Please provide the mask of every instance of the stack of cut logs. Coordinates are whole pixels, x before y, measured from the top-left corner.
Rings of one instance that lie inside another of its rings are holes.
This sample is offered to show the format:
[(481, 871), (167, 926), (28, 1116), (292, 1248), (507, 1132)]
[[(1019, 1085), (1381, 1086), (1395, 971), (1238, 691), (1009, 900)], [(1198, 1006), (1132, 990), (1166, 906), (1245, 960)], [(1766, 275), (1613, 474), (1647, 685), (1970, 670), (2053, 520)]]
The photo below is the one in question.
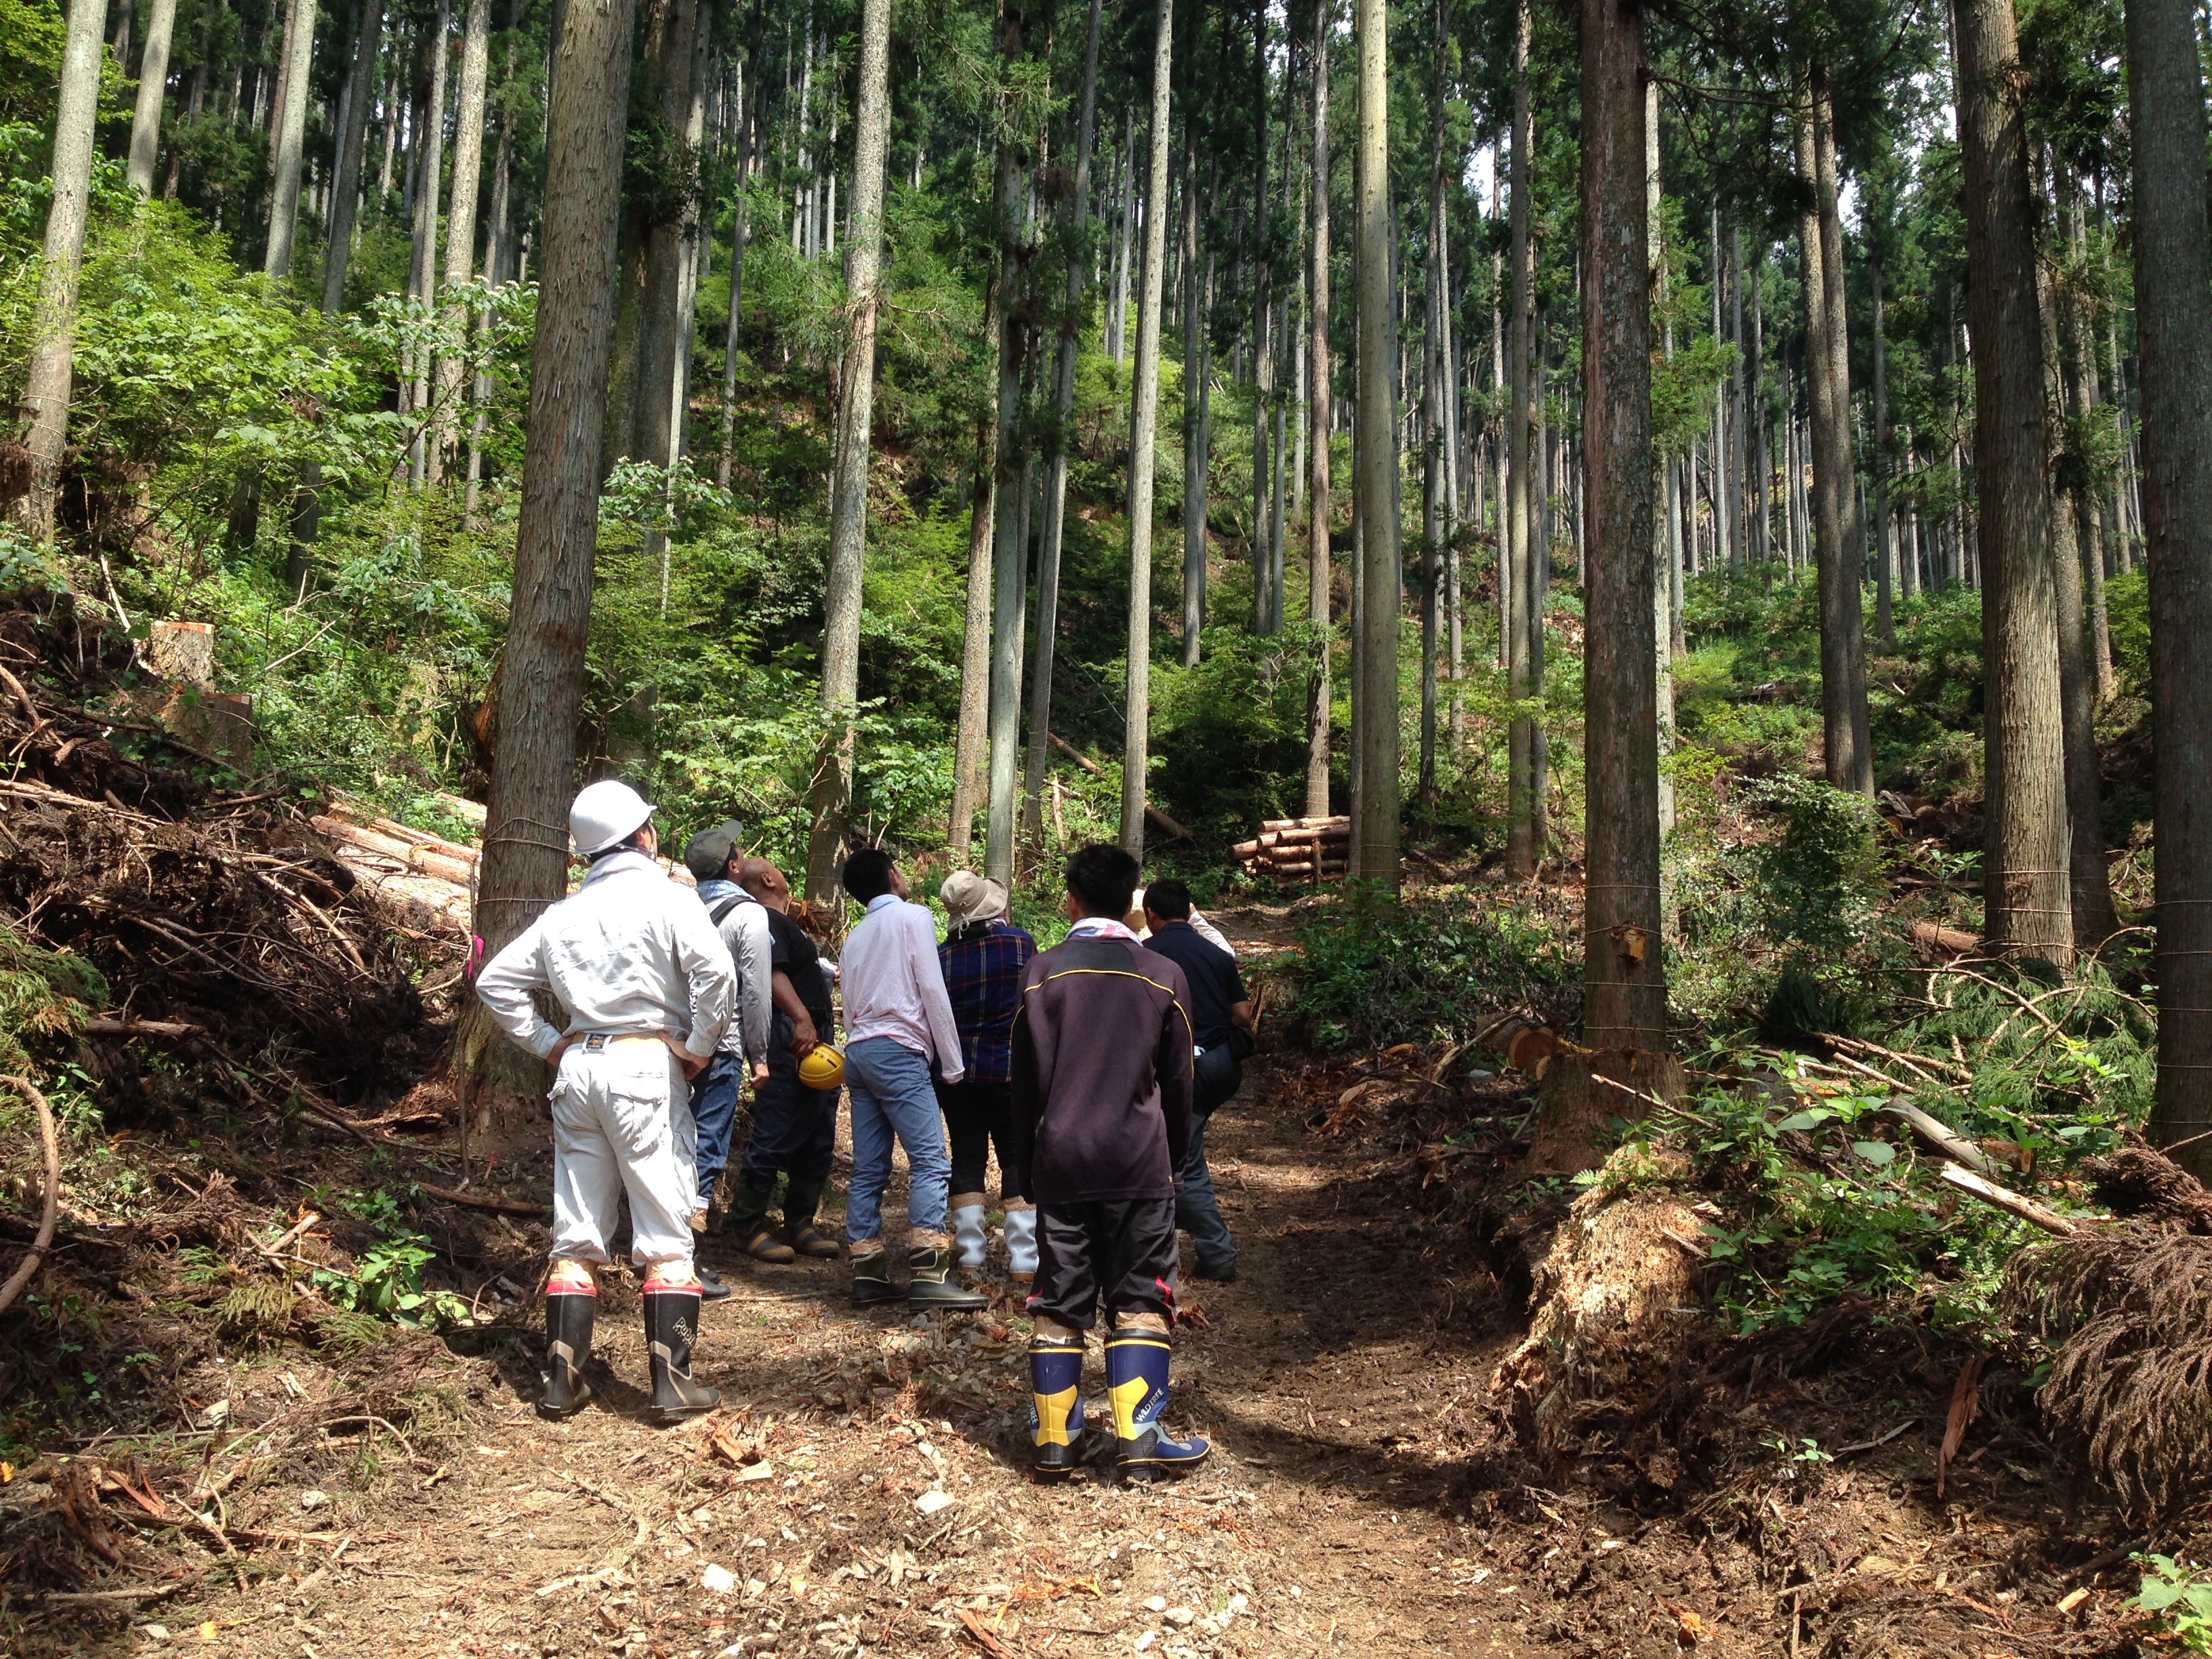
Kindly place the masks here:
[(1344, 876), (1347, 872), (1350, 829), (1348, 815), (1263, 820), (1258, 837), (1233, 846), (1231, 850), (1247, 873), (1313, 884)]
[[(470, 930), (473, 897), (481, 855), (479, 847), (454, 842), (375, 813), (363, 805), (341, 798), (332, 799), (327, 814), (311, 818), (313, 827), (334, 844), (337, 855), (368, 887), (404, 915), (413, 926), (434, 933), (466, 934)], [(439, 804), (448, 814), (475, 823), (480, 836), (486, 810), (479, 804), (453, 796), (441, 796)], [(686, 885), (696, 884), (687, 868), (662, 860), (672, 878)]]

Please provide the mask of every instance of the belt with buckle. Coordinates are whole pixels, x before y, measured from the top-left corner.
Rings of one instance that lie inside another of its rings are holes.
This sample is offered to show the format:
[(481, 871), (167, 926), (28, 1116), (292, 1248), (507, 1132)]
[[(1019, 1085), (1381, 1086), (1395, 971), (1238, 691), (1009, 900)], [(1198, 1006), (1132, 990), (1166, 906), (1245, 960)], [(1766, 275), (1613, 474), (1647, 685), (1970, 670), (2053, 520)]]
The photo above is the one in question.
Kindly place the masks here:
[(631, 1042), (667, 1042), (671, 1040), (662, 1033), (623, 1033), (591, 1032), (570, 1040), (585, 1053), (599, 1053), (616, 1043)]

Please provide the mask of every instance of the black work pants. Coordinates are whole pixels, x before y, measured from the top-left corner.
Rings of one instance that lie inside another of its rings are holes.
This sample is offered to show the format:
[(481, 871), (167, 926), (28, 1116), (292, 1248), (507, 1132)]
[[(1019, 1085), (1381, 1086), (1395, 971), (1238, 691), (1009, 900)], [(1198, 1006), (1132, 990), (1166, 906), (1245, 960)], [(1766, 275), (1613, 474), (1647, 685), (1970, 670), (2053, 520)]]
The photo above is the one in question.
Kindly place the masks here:
[(1027, 1310), (1079, 1331), (1091, 1329), (1102, 1299), (1109, 1317), (1123, 1313), (1155, 1313), (1172, 1324), (1178, 1260), (1174, 1200), (1163, 1198), (1038, 1205), (1039, 1266)]
[(1023, 1173), (1016, 1165), (1012, 1140), (1012, 1094), (1011, 1083), (968, 1079), (952, 1085), (937, 1082), (934, 1089), (946, 1126), (950, 1146), (951, 1176), (949, 1192), (957, 1194), (981, 1194), (985, 1191), (989, 1150), (995, 1146), (1001, 1176), (1001, 1197), (1019, 1195), (1023, 1188)]

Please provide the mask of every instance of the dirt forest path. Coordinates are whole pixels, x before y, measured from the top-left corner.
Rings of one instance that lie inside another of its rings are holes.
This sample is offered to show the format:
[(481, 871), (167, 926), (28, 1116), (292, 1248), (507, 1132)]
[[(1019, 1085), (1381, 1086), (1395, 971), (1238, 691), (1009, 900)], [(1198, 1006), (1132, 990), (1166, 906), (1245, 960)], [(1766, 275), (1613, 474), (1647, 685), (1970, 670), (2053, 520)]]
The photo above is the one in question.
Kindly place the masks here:
[[(1061, 1489), (1038, 1489), (1022, 1468), (1024, 1340), (1007, 1282), (988, 1315), (936, 1318), (848, 1308), (842, 1263), (767, 1267), (710, 1247), (737, 1295), (708, 1312), (696, 1364), (733, 1410), (672, 1431), (643, 1426), (645, 1363), (633, 1285), (603, 1295), (597, 1402), (562, 1425), (537, 1418), (533, 1355), (517, 1346), (498, 1362), (463, 1362), (458, 1438), (360, 1481), (257, 1506), (266, 1543), (243, 1588), (153, 1603), (128, 1619), (90, 1606), (36, 1632), (64, 1652), (142, 1653), (158, 1646), (251, 1656), (619, 1654), (669, 1659), (778, 1654), (1267, 1655), (1521, 1651), (1517, 1602), (1480, 1584), (1479, 1543), (1445, 1512), (1456, 1462), (1434, 1426), (1464, 1401), (1495, 1358), (1495, 1341), (1437, 1321), (1451, 1298), (1415, 1218), (1373, 1210), (1357, 1176), (1309, 1132), (1264, 1062), (1214, 1124), (1212, 1157), (1226, 1213), (1243, 1250), (1234, 1285), (1188, 1285), (1171, 1420), (1215, 1437), (1211, 1466), (1182, 1485), (1127, 1489), (1087, 1473)], [(230, 1378), (240, 1404), (291, 1385), (242, 1364)], [(1264, 929), (1236, 928), (1247, 951), (1268, 945)], [(1095, 1345), (1085, 1392), (1100, 1389)]]

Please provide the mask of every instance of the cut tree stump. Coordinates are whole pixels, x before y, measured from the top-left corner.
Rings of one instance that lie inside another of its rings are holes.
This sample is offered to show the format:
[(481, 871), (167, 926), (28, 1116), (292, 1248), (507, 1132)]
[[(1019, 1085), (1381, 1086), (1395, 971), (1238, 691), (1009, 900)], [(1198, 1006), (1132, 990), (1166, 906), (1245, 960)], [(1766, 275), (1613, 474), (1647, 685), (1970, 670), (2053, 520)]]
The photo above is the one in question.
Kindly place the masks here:
[(1536, 1116), (1537, 1135), (1524, 1170), (1530, 1175), (1571, 1175), (1601, 1165), (1607, 1155), (1601, 1145), (1611, 1119), (1638, 1119), (1682, 1097), (1687, 1086), (1680, 1060), (1670, 1054), (1638, 1049), (1587, 1051), (1564, 1048), (1552, 1056), (1542, 1074)]

